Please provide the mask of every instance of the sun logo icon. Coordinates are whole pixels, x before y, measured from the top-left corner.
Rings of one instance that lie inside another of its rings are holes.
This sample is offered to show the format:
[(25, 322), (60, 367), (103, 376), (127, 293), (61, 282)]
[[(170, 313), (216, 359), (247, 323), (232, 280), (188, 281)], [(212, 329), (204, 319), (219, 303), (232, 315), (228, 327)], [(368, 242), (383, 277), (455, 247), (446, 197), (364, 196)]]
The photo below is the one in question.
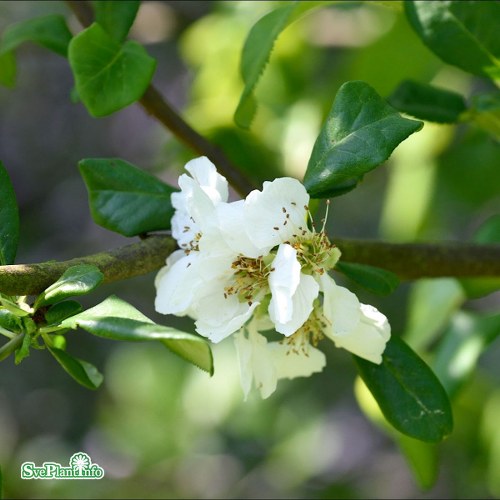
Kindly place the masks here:
[(70, 467), (74, 470), (75, 476), (82, 476), (84, 475), (83, 471), (89, 468), (91, 464), (91, 460), (88, 454), (81, 452), (73, 454), (69, 462)]

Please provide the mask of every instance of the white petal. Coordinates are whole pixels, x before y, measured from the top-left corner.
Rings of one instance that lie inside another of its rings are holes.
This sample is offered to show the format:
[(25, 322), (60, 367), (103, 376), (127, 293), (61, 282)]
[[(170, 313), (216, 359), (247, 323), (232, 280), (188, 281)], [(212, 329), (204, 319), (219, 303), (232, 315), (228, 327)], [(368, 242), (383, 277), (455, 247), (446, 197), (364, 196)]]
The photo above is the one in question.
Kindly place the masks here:
[(248, 329), (249, 335), (246, 339), (242, 330), (235, 336), (235, 340), (240, 367), (241, 384), (246, 399), (250, 390), (253, 381), (260, 392), (262, 399), (269, 397), (276, 390), (277, 382), (276, 370), (273, 363), (272, 354), (268, 346), (267, 339), (256, 331), (251, 323)]
[(227, 202), (228, 196), (228, 184), (226, 179), (218, 173), (214, 164), (206, 157), (204, 156), (189, 161), (184, 168), (191, 174), (193, 178), (210, 198), (215, 205), (221, 202)]
[(240, 200), (232, 203), (225, 203), (219, 204), (216, 208), (216, 215), (220, 232), (222, 237), (227, 245), (237, 254), (241, 254), (248, 257), (255, 258), (265, 255), (269, 252), (270, 248), (260, 249), (253, 244), (247, 234), (245, 227), (246, 223), (244, 217), (244, 200)]
[(269, 347), (272, 351), (272, 355), (278, 378), (287, 378), (292, 379), (296, 377), (306, 377), (318, 372), (321, 372), (326, 364), (326, 356), (319, 350), (310, 345), (305, 346), (304, 349), (293, 350), (286, 343), (276, 342), (270, 342)]
[(254, 310), (260, 303), (254, 301), (250, 306), (245, 302), (241, 303), (235, 295), (228, 295), (224, 298), (224, 290), (214, 290), (214, 293), (209, 294), (196, 300), (194, 308), (197, 314), (196, 331), (216, 344), (241, 328), (248, 320), (251, 316)]
[(296, 291), (300, 281), (300, 273), (301, 267), (296, 257), (297, 253), (295, 249), (287, 244), (282, 244), (279, 248), (276, 256), (272, 264), (273, 271), (269, 275), (269, 284), (272, 296), (269, 308), (269, 312), (272, 322), (282, 324), (287, 323), (292, 318), (293, 310), (293, 305), (292, 298)]
[[(300, 276), (300, 282), (295, 293), (292, 298), (292, 315), (288, 322), (282, 323), (275, 320), (275, 327), (276, 331), (286, 336), (289, 336), (296, 332), (305, 322), (309, 317), (313, 309), (313, 304), (319, 293), (319, 286), (312, 276), (301, 273)], [(271, 303), (269, 309), (271, 319), (273, 319), (271, 312)], [(273, 299), (271, 299), (272, 304)]]
[(244, 212), (246, 222), (245, 227), (251, 241), (259, 248), (272, 247), (291, 239), (294, 234), (299, 234), (302, 230), (306, 230), (306, 211), (304, 207), (309, 203), (309, 197), (303, 185), (295, 179), (285, 177), (277, 179), (271, 182), (264, 182), (263, 191), (254, 190), (246, 197)]
[(338, 286), (333, 279), (329, 275), (325, 274), (320, 277), (321, 289), (324, 295), (323, 308), (323, 313), (330, 325), (325, 332), (326, 335), (331, 336), (337, 334), (342, 335), (350, 332), (358, 326), (361, 314), (360, 309), (360, 304), (355, 294), (343, 287)]
[(185, 315), (189, 311), (201, 280), (197, 269), (199, 261), (199, 254), (195, 251), (186, 256), (182, 250), (178, 250), (171, 255), (167, 261), (167, 266), (161, 270), (155, 282), (157, 293), (155, 301), (155, 308), (158, 313), (167, 314)]
[(386, 344), (390, 337), (390, 326), (386, 317), (376, 309), (374, 307), (361, 304), (361, 320), (356, 329), (347, 334), (331, 336), (337, 347), (343, 348), (358, 356), (378, 364), (382, 363), (382, 355), (385, 349)]
[[(189, 248), (192, 241), (194, 241), (196, 235), (199, 231), (199, 227), (193, 220), (185, 208), (183, 209), (177, 209), (174, 214), (171, 220), (172, 235), (176, 240), (178, 244), (181, 248)], [(172, 193), (172, 200), (175, 195), (180, 195), (183, 193)], [(182, 206), (179, 202), (178, 206)]]
[(237, 333), (234, 337), (238, 360), (240, 373), (240, 381), (244, 395), (244, 399), (246, 400), (251, 389), (253, 378), (253, 374), (251, 361), (252, 353), (252, 343), (246, 338), (242, 329), (241, 331)]

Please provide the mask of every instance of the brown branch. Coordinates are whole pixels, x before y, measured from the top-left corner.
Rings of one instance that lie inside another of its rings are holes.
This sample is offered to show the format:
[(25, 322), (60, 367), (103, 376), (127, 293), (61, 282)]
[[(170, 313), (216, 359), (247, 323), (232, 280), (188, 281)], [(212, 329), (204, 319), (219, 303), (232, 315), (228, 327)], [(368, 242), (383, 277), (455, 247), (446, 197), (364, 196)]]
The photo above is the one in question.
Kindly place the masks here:
[(27, 264), (0, 266), (0, 293), (7, 295), (37, 295), (58, 279), (69, 267), (80, 264), (91, 264), (97, 266), (104, 275), (104, 284), (146, 274), (156, 270), (165, 264), (166, 257), (172, 253), (176, 247), (176, 241), (170, 237), (155, 235), (144, 239), (136, 243), (108, 251), (60, 262), (51, 261), (37, 264)]
[[(428, 277), (500, 277), (500, 245), (486, 245), (447, 243), (425, 244), (395, 244), (366, 240), (335, 239), (335, 242), (342, 252), (342, 259), (346, 261), (372, 265), (384, 268), (394, 272), (402, 279), (414, 279)], [(105, 274), (104, 283), (122, 280), (155, 271), (164, 265), (166, 257), (172, 253), (176, 247), (175, 240), (168, 236), (155, 235), (130, 245), (109, 251), (61, 262), (48, 262), (36, 264), (13, 265), (0, 267), (0, 293), (8, 295), (37, 295), (59, 278), (68, 267), (79, 264), (94, 264)]]
[[(155, 118), (171, 132), (178, 139), (197, 153), (206, 156), (213, 161), (219, 171), (223, 174), (234, 189), (244, 197), (255, 187), (254, 183), (230, 161), (223, 151), (209, 141), (195, 130), (178, 114), (153, 85), (149, 85), (141, 99), (138, 101), (146, 112)], [(83, 27), (88, 27), (93, 21), (94, 16), (91, 7), (87, 1), (65, 1)]]

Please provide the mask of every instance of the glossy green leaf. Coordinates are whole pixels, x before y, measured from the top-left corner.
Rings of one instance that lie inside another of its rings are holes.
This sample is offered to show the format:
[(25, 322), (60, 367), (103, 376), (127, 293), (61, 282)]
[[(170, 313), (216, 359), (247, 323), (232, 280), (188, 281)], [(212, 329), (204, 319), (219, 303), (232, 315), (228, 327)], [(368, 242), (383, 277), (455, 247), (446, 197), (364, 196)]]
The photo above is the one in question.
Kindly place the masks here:
[(98, 24), (94, 23), (71, 40), (68, 51), (69, 61), (74, 75), (77, 92), (91, 115), (97, 117), (108, 115), (129, 105), (141, 98), (151, 81), (156, 65), (156, 61), (148, 55), (144, 47), (134, 41), (130, 41), (120, 44)]
[(335, 269), (346, 275), (350, 279), (367, 290), (373, 293), (383, 295), (389, 295), (398, 287), (399, 281), (398, 276), (387, 270), (372, 266), (354, 263), (342, 262), (337, 262)]
[(208, 344), (203, 338), (168, 327), (155, 324), (131, 305), (116, 297), (112, 296), (100, 304), (75, 316), (70, 317), (62, 322), (61, 326), (74, 329), (79, 327), (94, 335), (110, 339), (124, 341), (147, 341), (156, 340), (160, 341), (171, 350), (189, 362), (213, 375), (213, 360), (211, 350)]
[(121, 0), (92, 1), (95, 14), (96, 22), (110, 35), (118, 42), (123, 41), (127, 35), (134, 21), (140, 5), (140, 1), (136, 0), (129, 0), (125, 1)]
[(89, 293), (97, 287), (102, 281), (104, 276), (96, 266), (83, 264), (69, 267), (59, 279), (38, 296), (33, 307), (38, 308), (42, 306), (56, 303), (70, 297), (84, 295)]
[(50, 307), (45, 314), (45, 319), (48, 325), (52, 325), (57, 324), (61, 322), (65, 319), (74, 315), (78, 314), (82, 312), (82, 308), (81, 304), (75, 301), (71, 300), (65, 300), (67, 301), (60, 302)]
[(79, 168), (87, 187), (92, 217), (97, 224), (126, 236), (133, 236), (147, 232), (166, 229), (170, 229), (170, 221), (174, 211), (170, 201), (170, 197), (174, 189), (153, 176), (120, 159), (84, 159), (79, 164)]
[(387, 160), (396, 146), (423, 126), (422, 122), (404, 118), (381, 98), (372, 87), (360, 80), (344, 83), (338, 92), (329, 115), (315, 143), (308, 165), (304, 180), (304, 184), (310, 195), (317, 198), (336, 196), (343, 194), (353, 189), (366, 173)]
[(500, 38), (498, 34), (498, 19), (500, 19), (500, 3), (495, 1), (479, 2), (475, 1), (456, 0), (452, 1), (405, 1), (405, 8), (406, 14), (413, 28), (427, 46), (446, 63), (456, 66), (468, 72), (489, 78), (492, 68), (499, 66), (500, 52)]
[(15, 86), (16, 76), (16, 61), (13, 52), (10, 51), (0, 55), (0, 85), (10, 88), (12, 88)]
[(282, 31), (289, 25), (310, 10), (329, 2), (291, 2), (272, 11), (261, 18), (251, 29), (244, 44), (241, 57), (240, 71), (245, 85), (234, 116), (235, 123), (242, 128), (249, 128), (257, 109), (257, 102), (254, 95), (254, 90), (268, 62), (276, 40)]
[(15, 355), (15, 364), (17, 365), (21, 363), (25, 358), (29, 356), (30, 352), (31, 342), (31, 336), (27, 334), (28, 335), (24, 335), (23, 340), (19, 348), (16, 350)]
[(19, 216), (15, 192), (8, 174), (2, 163), (0, 161), (0, 265), (8, 265), (14, 263), (19, 239)]
[(49, 347), (48, 349), (57, 361), (62, 367), (76, 382), (89, 389), (95, 390), (100, 386), (103, 380), (102, 374), (98, 371), (96, 367), (85, 361), (73, 357), (64, 351), (54, 347)]
[(424, 84), (409, 80), (406, 80), (400, 84), (394, 92), (387, 100), (392, 106), (400, 111), (420, 119), (440, 123), (453, 123), (458, 121), (461, 115), (466, 109), (465, 99), (460, 95), (454, 92), (439, 88), (432, 85)]
[(15, 315), (21, 318), (30, 315), (33, 311), (30, 306), (25, 303), (14, 302), (10, 300), (5, 297), (0, 295), (0, 304), (6, 309)]
[(72, 35), (68, 28), (64, 17), (60, 15), (55, 15), (51, 14), (44, 16), (30, 19), (13, 24), (9, 26), (4, 30), (0, 44), (0, 54), (4, 54), (15, 49), (24, 42), (33, 42), (66, 57), (69, 43), (72, 38)]
[(436, 373), (450, 396), (454, 396), (473, 373), (476, 368), (479, 358), (484, 351), (500, 334), (500, 315), (483, 316), (462, 311), (458, 311), (454, 316), (437, 349), (432, 365)]
[(402, 433), (419, 440), (429, 442), (438, 442), (451, 433), (453, 425), (452, 411), (447, 394), (437, 378), (432, 371), (420, 357), (398, 337), (392, 336), (384, 351), (382, 364), (378, 365), (354, 356), (360, 375), (377, 402), (387, 421)]

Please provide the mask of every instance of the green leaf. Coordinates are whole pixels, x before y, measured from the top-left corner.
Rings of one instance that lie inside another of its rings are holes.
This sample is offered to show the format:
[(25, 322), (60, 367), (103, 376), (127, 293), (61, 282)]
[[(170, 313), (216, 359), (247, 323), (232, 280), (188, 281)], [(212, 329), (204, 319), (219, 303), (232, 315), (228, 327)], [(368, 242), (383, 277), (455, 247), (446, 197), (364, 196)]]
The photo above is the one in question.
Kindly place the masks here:
[(439, 88), (432, 85), (424, 84), (409, 80), (403, 81), (388, 99), (388, 102), (395, 108), (405, 113), (420, 119), (440, 123), (454, 123), (459, 121), (460, 116), (466, 109), (465, 100), (460, 94)]
[(14, 263), (19, 239), (19, 216), (15, 192), (6, 169), (0, 161), (0, 265), (8, 265)]
[(373, 293), (383, 295), (390, 295), (399, 285), (399, 279), (395, 274), (387, 270), (372, 266), (353, 263), (341, 262), (337, 262), (335, 269), (346, 275), (351, 280)]
[(45, 319), (48, 325), (58, 324), (67, 318), (82, 312), (82, 307), (80, 303), (71, 300), (67, 300), (56, 304), (50, 307), (45, 314)]
[(68, 297), (84, 295), (89, 293), (93, 290), (100, 284), (104, 277), (100, 270), (96, 266), (83, 264), (69, 267), (59, 279), (38, 296), (34, 304), (35, 310), (39, 307), (61, 301)]
[(402, 434), (397, 434), (396, 441), (412, 472), (415, 479), (420, 487), (425, 490), (430, 489), (435, 483), (437, 479), (439, 468), (438, 450), (436, 444), (423, 442), (419, 440), (411, 438)]
[(33, 42), (51, 50), (66, 58), (68, 45), (73, 36), (68, 28), (64, 16), (54, 14), (44, 16), (26, 20), (10, 25), (4, 30), (0, 45), (0, 55), (13, 50), (21, 44), (25, 42)]
[(16, 76), (16, 63), (14, 53), (10, 51), (0, 55), (0, 85), (2, 85), (9, 88), (13, 88), (15, 86)]
[(127, 35), (134, 21), (140, 5), (140, 1), (132, 0), (123, 1), (123, 0), (92, 1), (95, 14), (96, 22), (110, 35), (118, 42), (122, 42)]
[(79, 168), (87, 187), (92, 217), (97, 224), (126, 236), (133, 236), (147, 232), (166, 229), (170, 229), (170, 221), (174, 212), (170, 199), (171, 195), (175, 190), (155, 177), (120, 159), (86, 159), (79, 162)]
[(3, 475), (1, 465), (0, 468), (0, 500), (3, 499)]
[(20, 319), (17, 315), (10, 311), (6, 309), (0, 309), (0, 327), (12, 332), (17, 333), (21, 333), (22, 329), (22, 325)]
[(360, 80), (344, 83), (338, 92), (328, 117), (315, 143), (308, 165), (304, 180), (304, 184), (310, 195), (317, 198), (341, 195), (353, 189), (366, 173), (387, 160), (397, 145), (423, 126), (422, 122), (412, 120), (402, 117), (378, 95), (372, 87)]
[(482, 94), (474, 97), (472, 101), (472, 106), (469, 112), (466, 116), (479, 127), (487, 132), (500, 141), (500, 92), (490, 94)]
[(431, 345), (442, 332), (454, 312), (462, 305), (466, 298), (462, 288), (456, 279), (448, 278), (440, 278), (438, 279), (422, 279), (413, 285), (409, 300), (408, 325), (405, 334), (405, 340), (415, 349), (420, 351)]
[(168, 327), (155, 324), (131, 305), (112, 295), (100, 304), (84, 312), (63, 321), (60, 326), (75, 329), (79, 327), (94, 335), (110, 339), (124, 341), (146, 341), (159, 340), (171, 350), (189, 362), (213, 375), (213, 360), (211, 351), (207, 342), (200, 337)]
[(15, 315), (19, 317), (25, 317), (31, 314), (33, 311), (30, 306), (25, 303), (15, 303), (4, 297), (0, 295), (0, 304), (6, 309)]
[(89, 389), (95, 390), (100, 386), (103, 380), (102, 374), (98, 371), (96, 367), (87, 362), (71, 356), (63, 350), (53, 347), (48, 347), (48, 349), (57, 361), (62, 367), (76, 382)]
[(29, 356), (30, 352), (31, 342), (31, 336), (27, 334), (25, 335), (24, 335), (22, 343), (20, 347), (16, 350), (15, 355), (15, 364), (17, 365), (21, 363), (25, 358)]
[(411, 1), (404, 2), (407, 17), (413, 28), (427, 46), (446, 63), (456, 66), (466, 71), (480, 76), (489, 77), (493, 67), (498, 67), (500, 56), (500, 38), (498, 34), (498, 19), (500, 19), (500, 2), (484, 2), (455, 0), (453, 1)]
[(0, 347), (0, 361), (5, 360), (8, 356), (22, 345), (25, 335), (24, 333), (20, 333), (15, 337), (8, 341), (7, 343)]
[(451, 433), (453, 425), (452, 411), (448, 397), (444, 389), (435, 375), (422, 359), (417, 356), (400, 338), (392, 336), (384, 351), (382, 364), (378, 365), (354, 356), (360, 375), (377, 402), (382, 412), (389, 423), (402, 433), (419, 440), (429, 442), (438, 442)]
[(454, 316), (437, 349), (432, 365), (437, 375), (450, 396), (454, 396), (472, 374), (476, 368), (479, 358), (484, 351), (500, 334), (500, 314), (485, 316), (470, 313), (459, 310)]
[[(500, 278), (496, 277), (487, 277), (483, 278), (462, 278), (459, 281), (468, 298), (478, 298), (500, 290)], [(479, 228), (473, 238), (474, 242), (482, 244), (500, 244), (500, 214), (496, 214), (487, 219)]]
[(242, 128), (249, 128), (256, 112), (257, 104), (254, 94), (254, 90), (269, 60), (275, 41), (284, 29), (310, 10), (329, 2), (291, 2), (272, 11), (261, 18), (251, 29), (246, 39), (242, 52), (240, 70), (245, 85), (234, 116), (235, 123)]
[(128, 41), (123, 44), (119, 44), (98, 24), (94, 23), (71, 40), (68, 51), (69, 61), (74, 75), (77, 92), (91, 115), (95, 117), (106, 116), (127, 106), (140, 99), (146, 90), (152, 78), (156, 65), (156, 61), (148, 55), (144, 47), (133, 41)]

